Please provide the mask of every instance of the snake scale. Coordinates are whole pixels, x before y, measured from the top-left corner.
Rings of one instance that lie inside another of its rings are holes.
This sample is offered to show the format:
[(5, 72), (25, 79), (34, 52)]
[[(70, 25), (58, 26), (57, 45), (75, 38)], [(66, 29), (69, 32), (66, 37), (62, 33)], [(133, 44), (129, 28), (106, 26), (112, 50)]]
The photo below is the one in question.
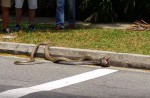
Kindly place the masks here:
[(77, 59), (72, 59), (64, 57), (57, 57), (50, 55), (49, 47), (52, 45), (49, 43), (39, 43), (34, 46), (36, 47), (34, 47), (29, 59), (30, 60), (22, 61), (15, 61), (14, 64), (19, 65), (29, 64), (30, 63), (35, 61), (35, 55), (39, 47), (39, 46), (43, 45), (45, 46), (44, 51), (44, 53), (46, 60), (52, 61), (54, 63), (64, 64), (73, 65), (98, 65), (104, 67), (108, 67), (110, 66), (109, 59), (104, 57), (98, 60), (96, 60), (89, 56), (84, 56)]

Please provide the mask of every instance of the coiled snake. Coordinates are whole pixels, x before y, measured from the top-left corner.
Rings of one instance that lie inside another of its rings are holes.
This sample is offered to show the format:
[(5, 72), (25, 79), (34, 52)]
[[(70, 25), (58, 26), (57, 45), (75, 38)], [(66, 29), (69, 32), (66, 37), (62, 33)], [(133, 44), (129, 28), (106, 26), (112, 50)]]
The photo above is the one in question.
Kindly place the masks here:
[(84, 56), (77, 59), (72, 59), (64, 57), (59, 57), (51, 56), (49, 51), (49, 47), (52, 45), (49, 43), (40, 43), (36, 44), (30, 56), (29, 60), (23, 61), (16, 61), (13, 63), (17, 65), (28, 64), (35, 61), (35, 55), (40, 45), (45, 45), (44, 52), (45, 58), (48, 60), (53, 62), (54, 63), (64, 64), (75, 65), (98, 65), (104, 67), (109, 67), (110, 65), (109, 58), (106, 58), (104, 57), (98, 60), (96, 60), (89, 56)]

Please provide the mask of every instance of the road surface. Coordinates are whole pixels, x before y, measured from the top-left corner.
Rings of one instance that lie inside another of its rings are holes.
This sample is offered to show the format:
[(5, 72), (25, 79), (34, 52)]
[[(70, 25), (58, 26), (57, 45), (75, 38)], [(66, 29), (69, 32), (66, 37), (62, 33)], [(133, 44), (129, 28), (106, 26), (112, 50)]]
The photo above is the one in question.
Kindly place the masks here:
[(15, 65), (12, 63), (16, 60), (21, 60), (22, 58), (0, 56), (0, 98), (150, 98), (150, 71), (140, 70), (131, 69), (117, 68), (109, 67), (111, 68), (105, 68), (92, 66), (88, 66), (84, 65), (85, 66), (73, 65), (65, 65), (55, 64), (51, 62), (42, 60), (43, 64), (21, 65)]

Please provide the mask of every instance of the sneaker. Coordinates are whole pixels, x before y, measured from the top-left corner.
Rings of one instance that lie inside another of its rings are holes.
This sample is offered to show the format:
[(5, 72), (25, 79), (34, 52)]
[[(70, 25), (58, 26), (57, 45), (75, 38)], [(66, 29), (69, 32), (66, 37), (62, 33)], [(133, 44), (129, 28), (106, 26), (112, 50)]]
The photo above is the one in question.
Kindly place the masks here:
[(28, 27), (29, 31), (30, 31), (34, 32), (35, 30), (35, 29), (34, 25), (29, 25)]
[(60, 25), (56, 25), (54, 29), (56, 30), (60, 30), (64, 29), (64, 26)]
[(69, 27), (69, 29), (75, 29), (75, 24), (70, 24)]
[(6, 27), (8, 28), (4, 28), (3, 30), (3, 33), (8, 34), (10, 33), (10, 28)]
[(21, 30), (21, 26), (19, 24), (15, 24), (17, 25), (12, 29), (15, 31), (20, 31)]

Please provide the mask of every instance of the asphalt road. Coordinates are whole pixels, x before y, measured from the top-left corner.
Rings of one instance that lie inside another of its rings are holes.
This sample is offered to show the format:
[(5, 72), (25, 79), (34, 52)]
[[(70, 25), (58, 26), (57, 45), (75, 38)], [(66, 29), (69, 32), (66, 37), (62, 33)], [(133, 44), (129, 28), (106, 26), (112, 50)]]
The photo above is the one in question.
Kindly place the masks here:
[(16, 60), (20, 60), (22, 58), (8, 57), (2, 57), (1, 55), (0, 60), (0, 98), (150, 98), (150, 71), (125, 69), (121, 68), (105, 68), (89, 66), (67, 65), (63, 65), (55, 64), (47, 61), (43, 61), (42, 60), (43, 64), (21, 65), (15, 65), (12, 63)]

